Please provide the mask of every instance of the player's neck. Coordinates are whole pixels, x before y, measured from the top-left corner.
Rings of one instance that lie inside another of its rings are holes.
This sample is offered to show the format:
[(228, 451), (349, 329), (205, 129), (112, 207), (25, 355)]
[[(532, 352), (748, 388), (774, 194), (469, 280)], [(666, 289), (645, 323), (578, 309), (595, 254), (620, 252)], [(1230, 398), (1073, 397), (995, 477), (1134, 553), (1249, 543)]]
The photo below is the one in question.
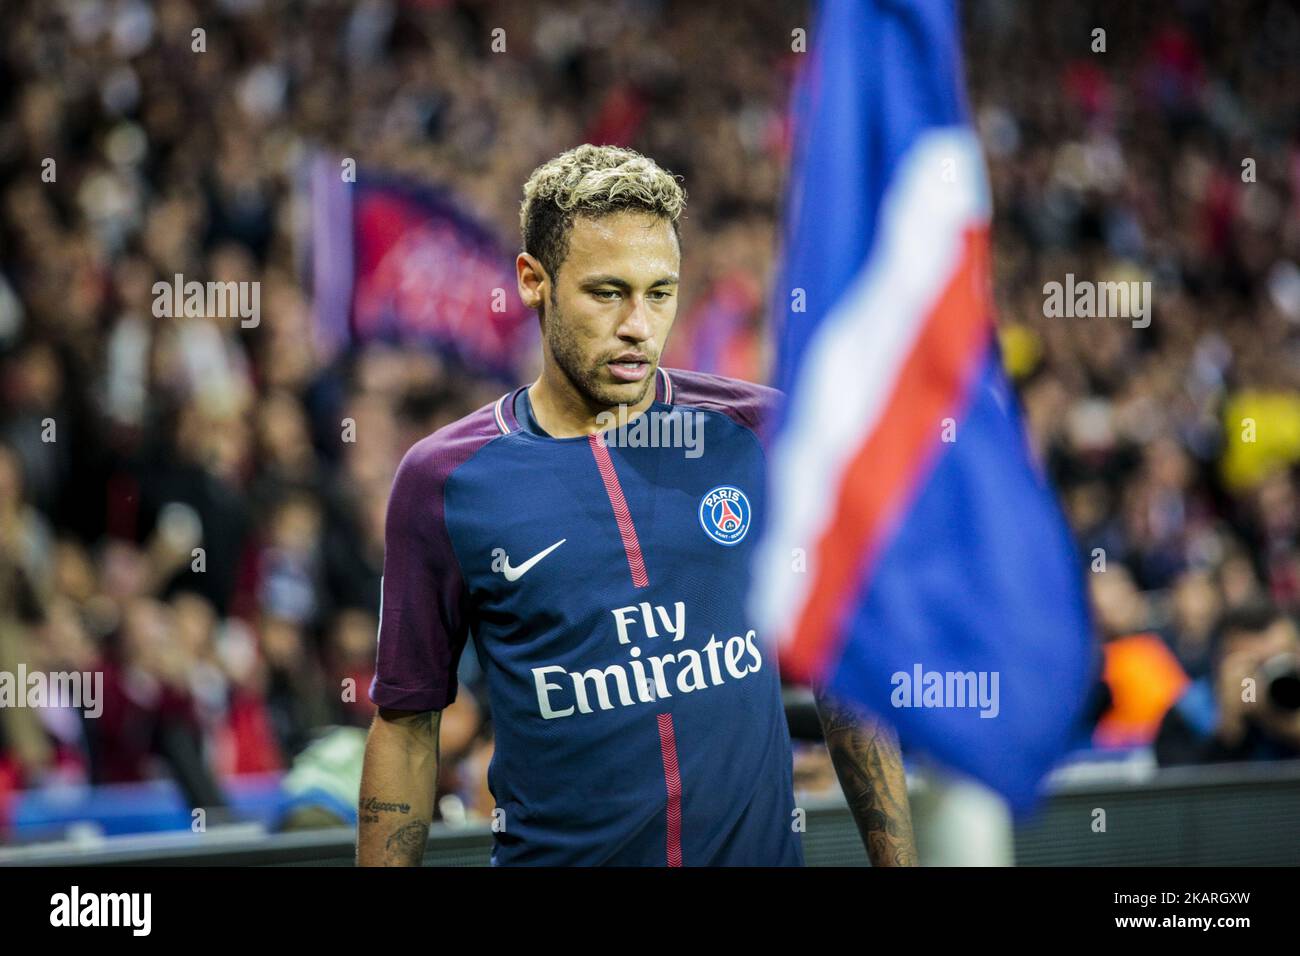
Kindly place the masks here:
[(592, 405), (559, 370), (544, 369), (539, 377), (528, 389), (528, 395), (537, 424), (548, 434), (556, 438), (582, 437), (604, 430), (613, 424), (621, 425), (646, 411), (655, 401), (656, 393), (653, 387), (647, 390), (646, 396), (634, 405), (624, 407)]

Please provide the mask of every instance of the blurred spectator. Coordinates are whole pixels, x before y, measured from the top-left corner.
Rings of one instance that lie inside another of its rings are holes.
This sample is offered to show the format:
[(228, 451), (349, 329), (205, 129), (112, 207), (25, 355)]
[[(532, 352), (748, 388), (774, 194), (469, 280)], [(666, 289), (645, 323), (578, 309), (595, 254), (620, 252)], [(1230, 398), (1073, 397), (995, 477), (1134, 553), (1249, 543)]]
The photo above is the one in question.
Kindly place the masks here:
[(1224, 600), (1209, 570), (1193, 567), (1179, 576), (1172, 587), (1171, 618), (1163, 633), (1165, 639), (1175, 653), (1180, 664), (1187, 674), (1194, 679), (1206, 676), (1209, 671), (1210, 644), (1214, 626), (1222, 611)]
[(1229, 611), (1219, 624), (1212, 647), (1212, 673), (1191, 683), (1164, 719), (1156, 741), (1156, 755), (1161, 765), (1300, 758), (1300, 634), (1294, 620), (1266, 602), (1258, 602)]
[(1102, 639), (1102, 707), (1092, 736), (1097, 746), (1112, 748), (1149, 746), (1155, 738), (1161, 719), (1187, 684), (1187, 679), (1174, 654), (1149, 626), (1153, 613), (1149, 599), (1138, 590), (1128, 569), (1122, 565), (1110, 565), (1105, 572), (1094, 574), (1091, 579), (1092, 598)]
[(192, 672), (189, 648), (174, 639), (175, 629), (172, 609), (152, 599), (140, 597), (127, 602), (113, 645), (115, 650), (93, 668), (104, 673), (103, 712), (98, 719), (86, 720), (93, 783), (124, 783), (145, 780), (155, 775), (154, 762), (164, 763), (177, 780), (190, 807), (214, 808), (226, 803), (202, 753), (202, 730), (198, 709), (189, 684)]

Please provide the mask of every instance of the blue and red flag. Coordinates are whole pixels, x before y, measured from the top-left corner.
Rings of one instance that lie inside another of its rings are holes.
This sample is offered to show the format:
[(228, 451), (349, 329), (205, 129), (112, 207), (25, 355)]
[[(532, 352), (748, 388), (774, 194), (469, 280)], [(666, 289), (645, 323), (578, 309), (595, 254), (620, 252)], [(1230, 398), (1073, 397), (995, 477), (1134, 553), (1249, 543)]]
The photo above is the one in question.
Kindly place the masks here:
[(990, 206), (983, 161), (965, 106), (956, 0), (826, 0), (794, 101), (796, 131), (778, 295), (776, 383), (789, 398), (770, 442), (770, 515), (756, 561), (752, 608), (767, 637), (776, 637), (786, 675), (815, 682), (889, 720), (909, 747), (994, 786), (1020, 811), (1033, 805), (1040, 779), (1074, 742), (1093, 672), (1093, 646), (1081, 564), (1055, 497), (1028, 447), (1016, 401), (1001, 366), (995, 339), (988, 263)]
[(519, 301), (511, 254), (490, 230), (466, 213), (449, 191), (363, 171), (354, 182), (342, 182), (338, 162), (322, 155), (312, 167), (312, 249), (317, 337), (327, 356), (349, 346), (374, 340), (431, 346), (472, 370), (513, 382), (520, 373), (519, 361), (536, 350), (536, 317)]

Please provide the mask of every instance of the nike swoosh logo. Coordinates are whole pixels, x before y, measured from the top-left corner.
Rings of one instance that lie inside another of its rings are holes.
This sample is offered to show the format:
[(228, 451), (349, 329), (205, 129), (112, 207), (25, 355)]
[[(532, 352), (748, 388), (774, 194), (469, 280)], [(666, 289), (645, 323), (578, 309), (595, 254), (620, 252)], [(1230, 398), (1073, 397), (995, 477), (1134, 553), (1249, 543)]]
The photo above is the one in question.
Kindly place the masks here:
[(519, 579), (544, 558), (564, 543), (568, 539), (561, 539), (518, 566), (512, 567), (507, 556), (503, 559), (503, 575), (507, 581), (513, 582)]

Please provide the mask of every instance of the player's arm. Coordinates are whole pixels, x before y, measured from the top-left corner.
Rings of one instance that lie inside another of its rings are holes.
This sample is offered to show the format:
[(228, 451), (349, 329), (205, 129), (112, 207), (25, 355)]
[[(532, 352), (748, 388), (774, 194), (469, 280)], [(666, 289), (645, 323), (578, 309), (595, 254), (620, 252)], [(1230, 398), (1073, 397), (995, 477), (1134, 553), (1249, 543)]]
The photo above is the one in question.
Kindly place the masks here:
[(445, 525), (444, 501), (445, 467), (439, 468), (439, 445), (427, 438), (407, 452), (393, 482), (386, 519), (384, 567), (375, 674), (369, 696), (378, 709), (368, 734), (358, 805), (357, 862), (363, 866), (396, 865), (415, 866), (421, 863), (435, 805), (442, 710), (455, 699), (457, 664), (468, 634), (463, 584)]
[(819, 687), (816, 691), (817, 707), (827, 745), (836, 773), (873, 866), (916, 866), (917, 858), (903, 764), (895, 734), (884, 722), (867, 717), (838, 701)]
[(440, 711), (410, 712), (380, 708), (372, 723), (366, 745), (358, 806), (357, 864), (361, 866), (417, 866), (421, 863), (433, 814), (439, 756)]

